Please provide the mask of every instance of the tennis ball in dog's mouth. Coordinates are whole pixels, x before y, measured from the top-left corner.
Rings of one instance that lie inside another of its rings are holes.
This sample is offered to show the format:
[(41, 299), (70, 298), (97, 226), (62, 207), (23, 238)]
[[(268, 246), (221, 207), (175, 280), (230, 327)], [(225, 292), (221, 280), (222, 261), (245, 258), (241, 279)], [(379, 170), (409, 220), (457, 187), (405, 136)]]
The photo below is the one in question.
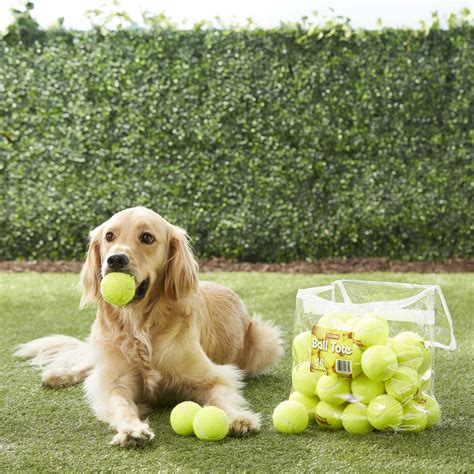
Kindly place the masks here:
[(196, 436), (203, 441), (219, 441), (225, 438), (229, 431), (229, 419), (225, 412), (220, 408), (213, 406), (206, 406), (197, 412), (193, 420), (193, 429)]
[(292, 400), (288, 400), (281, 403), (276, 407), (273, 413), (273, 421), (276, 431), (288, 434), (298, 434), (304, 431), (308, 424), (309, 420), (307, 409), (300, 403)]
[(107, 274), (102, 280), (100, 286), (100, 291), (104, 300), (108, 303), (119, 307), (128, 304), (134, 297), (136, 289), (135, 286), (136, 285), (134, 277), (128, 274), (119, 272), (113, 272)]
[(193, 427), (193, 421), (195, 416), (197, 412), (201, 410), (201, 406), (194, 402), (189, 401), (185, 401), (175, 406), (171, 412), (170, 417), (170, 422), (173, 430), (178, 434), (184, 436), (189, 436), (194, 434)]

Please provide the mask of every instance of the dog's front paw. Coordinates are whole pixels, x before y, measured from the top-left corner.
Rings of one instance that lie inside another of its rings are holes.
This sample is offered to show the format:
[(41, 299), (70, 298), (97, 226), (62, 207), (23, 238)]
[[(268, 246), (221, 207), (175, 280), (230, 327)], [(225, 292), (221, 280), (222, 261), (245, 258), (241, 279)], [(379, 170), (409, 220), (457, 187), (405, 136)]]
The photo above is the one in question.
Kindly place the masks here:
[(260, 430), (261, 421), (260, 423), (260, 415), (255, 413), (244, 411), (246, 412), (238, 413), (230, 419), (230, 436), (240, 437), (252, 432)]
[(120, 429), (114, 437), (110, 444), (119, 446), (124, 447), (142, 447), (147, 443), (154, 438), (154, 434), (146, 423), (137, 423), (135, 424), (127, 425)]

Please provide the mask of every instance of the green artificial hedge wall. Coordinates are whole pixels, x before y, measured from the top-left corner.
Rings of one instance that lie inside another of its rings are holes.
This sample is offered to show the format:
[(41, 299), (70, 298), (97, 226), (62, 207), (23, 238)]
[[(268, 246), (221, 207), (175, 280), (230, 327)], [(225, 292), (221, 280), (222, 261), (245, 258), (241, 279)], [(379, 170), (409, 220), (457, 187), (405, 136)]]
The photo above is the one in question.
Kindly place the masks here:
[(47, 32), (30, 44), (0, 39), (0, 168), (1, 172), (0, 259), (80, 259), (84, 253), (88, 231), (118, 210), (133, 205), (146, 205), (189, 231), (199, 257), (222, 256), (248, 261), (284, 261), (330, 257), (384, 256), (399, 259), (434, 259), (473, 255), (473, 27), (423, 31), (404, 30), (358, 31), (349, 36), (337, 28), (329, 34), (303, 35), (295, 31), (172, 30), (99, 32)]

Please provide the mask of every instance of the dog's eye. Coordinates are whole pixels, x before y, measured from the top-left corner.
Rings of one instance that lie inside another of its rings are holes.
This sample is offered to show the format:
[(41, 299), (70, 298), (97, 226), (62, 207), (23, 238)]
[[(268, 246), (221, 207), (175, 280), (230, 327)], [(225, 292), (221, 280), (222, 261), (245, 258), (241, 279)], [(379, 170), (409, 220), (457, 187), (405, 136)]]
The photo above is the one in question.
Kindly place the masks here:
[(140, 239), (141, 242), (148, 245), (153, 243), (155, 240), (153, 236), (149, 233), (145, 232), (146, 233), (141, 234)]
[(107, 232), (105, 236), (106, 240), (109, 242), (113, 241), (115, 238), (115, 237), (114, 233), (110, 232)]

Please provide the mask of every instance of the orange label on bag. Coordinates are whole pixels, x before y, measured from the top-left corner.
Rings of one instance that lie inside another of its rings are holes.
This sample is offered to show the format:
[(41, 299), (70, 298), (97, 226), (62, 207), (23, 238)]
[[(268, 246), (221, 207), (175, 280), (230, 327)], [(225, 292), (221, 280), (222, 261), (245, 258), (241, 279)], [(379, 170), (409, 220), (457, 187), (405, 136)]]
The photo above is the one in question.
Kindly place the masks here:
[(353, 348), (354, 342), (351, 336), (352, 332), (316, 326), (312, 326), (312, 333), (311, 370), (330, 374), (334, 373), (343, 378), (353, 378)]

